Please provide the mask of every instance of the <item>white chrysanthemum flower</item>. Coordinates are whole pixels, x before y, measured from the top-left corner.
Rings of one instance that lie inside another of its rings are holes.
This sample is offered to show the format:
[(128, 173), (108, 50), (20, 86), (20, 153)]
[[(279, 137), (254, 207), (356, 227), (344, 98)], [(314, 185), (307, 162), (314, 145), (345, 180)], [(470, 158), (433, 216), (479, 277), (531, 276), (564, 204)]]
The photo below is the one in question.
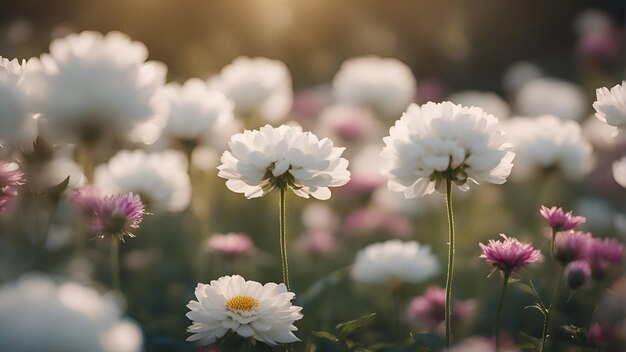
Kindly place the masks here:
[(498, 95), (492, 92), (472, 91), (462, 91), (450, 95), (447, 100), (463, 106), (473, 106), (481, 108), (486, 112), (500, 119), (505, 119), (510, 117), (511, 109), (508, 103)]
[(406, 109), (414, 100), (416, 93), (416, 81), (410, 68), (399, 60), (392, 58), (382, 58), (375, 56), (367, 56), (348, 59), (343, 63), (333, 79), (333, 86), (337, 100), (341, 103), (369, 107), (385, 117), (396, 116)]
[(25, 120), (27, 114), (25, 105), (25, 94), (20, 88), (20, 82), (23, 70), (26, 64), (23, 60), (22, 64), (16, 59), (10, 61), (0, 56), (0, 139), (7, 140), (13, 138), (17, 135), (21, 125)]
[(436, 190), (445, 194), (446, 179), (450, 179), (462, 190), (469, 190), (468, 180), (477, 184), (484, 182), (503, 184), (511, 171), (514, 154), (510, 150), (510, 144), (505, 142), (503, 133), (499, 129), (498, 119), (476, 107), (468, 108), (448, 102), (436, 104), (431, 102), (420, 106), (412, 104), (390, 130), (390, 135), (383, 139), (386, 145), (381, 154), (388, 162), (382, 173), (388, 178), (388, 186), (392, 191), (401, 192), (409, 199), (429, 194)]
[(169, 150), (162, 152), (148, 153), (142, 150), (128, 151), (124, 150), (119, 152), (105, 164), (97, 166), (95, 170), (95, 185), (107, 193), (133, 193), (138, 194), (150, 210), (178, 212), (183, 210), (189, 205), (191, 194), (190, 180), (187, 171), (187, 161), (183, 155), (173, 150)]
[(587, 116), (588, 108), (588, 102), (583, 90), (579, 85), (566, 81), (554, 78), (537, 78), (529, 81), (522, 86), (517, 93), (515, 99), (516, 110), (520, 115), (534, 117), (546, 114), (554, 115), (564, 119), (578, 121)]
[(302, 318), (301, 307), (292, 305), (291, 300), (295, 297), (294, 293), (287, 291), (286, 286), (282, 284), (268, 283), (264, 285), (254, 281), (247, 281), (238, 275), (222, 277), (207, 284), (199, 283), (195, 291), (196, 301), (190, 301), (187, 307), (191, 310), (186, 315), (194, 323), (187, 329), (192, 335), (186, 340), (193, 341), (199, 340), (203, 343), (209, 344), (224, 336), (228, 331), (232, 331), (245, 338), (250, 338), (272, 345), (276, 345), (280, 343), (292, 343), (300, 340), (292, 333), (297, 330), (293, 323)]
[(422, 245), (415, 241), (388, 240), (384, 242), (372, 244), (359, 251), (352, 269), (351, 274), (352, 278), (360, 282), (381, 284), (388, 283), (392, 283), (397, 280), (408, 283), (418, 283), (422, 282), (438, 273), (440, 269), (439, 264), (430, 247)]
[(613, 176), (618, 184), (626, 188), (626, 157), (624, 157), (619, 160), (614, 162), (612, 165)]
[(596, 91), (597, 100), (593, 104), (593, 106), (596, 111), (596, 117), (609, 125), (622, 129), (626, 129), (626, 91), (624, 88), (626, 85), (626, 81), (623, 81), (621, 85), (619, 84), (610, 89), (610, 90), (605, 87), (599, 88)]
[(551, 115), (545, 115), (534, 118), (519, 117), (508, 120), (503, 126), (516, 154), (516, 162), (512, 177), (519, 180), (525, 180), (543, 170), (558, 168), (568, 179), (577, 179), (583, 176), (592, 166), (592, 148), (590, 144), (584, 137), (580, 126), (577, 122), (569, 120), (563, 120)]
[(329, 188), (345, 185), (350, 180), (350, 173), (347, 169), (348, 161), (340, 156), (345, 148), (334, 147), (332, 141), (326, 138), (319, 140), (312, 132), (303, 132), (301, 128), (284, 125), (277, 128), (266, 125), (259, 130), (247, 131), (233, 135), (229, 143), (230, 150), (222, 154), (218, 176), (227, 179), (226, 184), (231, 191), (244, 194), (247, 198), (261, 197), (276, 188), (290, 188), (299, 196), (306, 198), (310, 195), (321, 200), (329, 199), (331, 195)]
[(238, 57), (230, 64), (224, 67), (218, 76), (212, 78), (209, 82), (210, 86), (224, 93), (234, 103), (236, 115), (253, 115), (258, 116), (265, 121), (274, 122), (283, 119), (289, 112), (293, 103), (293, 91), (290, 72), (283, 62), (261, 57), (250, 58), (246, 57)]
[(93, 289), (74, 282), (65, 282), (58, 284), (49, 278), (37, 275), (32, 275), (21, 278), (14, 283), (3, 286), (0, 290), (0, 350), (20, 352), (41, 351), (56, 351), (79, 352), (87, 351), (102, 352), (138, 352), (142, 350), (143, 338), (141, 330), (135, 323), (123, 318), (121, 310), (113, 296), (103, 296)]
[(190, 79), (182, 85), (172, 83), (163, 88), (163, 92), (159, 96), (162, 108), (161, 114), (165, 117), (166, 122), (163, 131), (170, 136), (180, 140), (198, 142), (230, 123), (234, 118), (233, 103), (222, 93), (209, 88), (204, 81), (197, 79)]
[(164, 65), (156, 62), (146, 62), (148, 55), (147, 48), (142, 43), (132, 41), (125, 35), (119, 32), (110, 32), (104, 36), (96, 32), (86, 31), (79, 34), (72, 34), (64, 38), (54, 40), (50, 46), (50, 54), (43, 54), (40, 60), (34, 59), (30, 60), (24, 75), (24, 86), (31, 96), (34, 112), (42, 113), (56, 133), (70, 141), (92, 142), (109, 133), (125, 132), (136, 123), (149, 118), (154, 113), (150, 102), (156, 90), (164, 81), (166, 69)]

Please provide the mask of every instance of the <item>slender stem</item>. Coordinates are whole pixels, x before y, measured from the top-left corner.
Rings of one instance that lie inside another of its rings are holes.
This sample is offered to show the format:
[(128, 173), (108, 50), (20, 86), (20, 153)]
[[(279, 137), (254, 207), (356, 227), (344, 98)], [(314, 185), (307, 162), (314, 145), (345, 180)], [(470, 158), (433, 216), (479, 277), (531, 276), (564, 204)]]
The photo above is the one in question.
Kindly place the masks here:
[(553, 310), (559, 295), (561, 283), (563, 278), (564, 270), (563, 266), (559, 266), (559, 271), (557, 280), (552, 299), (550, 303), (550, 307), (548, 309), (545, 317), (543, 331), (542, 335), (541, 352), (545, 352), (549, 350), (550, 338), (550, 334), (549, 334), (551, 319), (551, 314)]
[(551, 246), (551, 255), (553, 260), (556, 261), (556, 254), (555, 241), (557, 233), (557, 232), (553, 227), (552, 231)]
[(452, 285), (454, 262), (454, 254), (455, 250), (454, 243), (454, 219), (451, 198), (451, 179), (446, 179), (446, 202), (447, 214), (449, 229), (449, 238), (448, 247), (449, 247), (447, 271), (446, 288), (445, 315), (446, 343), (446, 347), (450, 349), (451, 341), (451, 299)]
[(289, 291), (290, 289), (288, 267), (287, 249), (286, 238), (286, 219), (285, 212), (286, 214), (285, 193), (285, 186), (280, 189), (279, 219), (280, 225), (280, 243), (281, 257), (282, 269), (283, 281)]
[(496, 344), (496, 352), (500, 352), (500, 331), (501, 313), (503, 305), (504, 298), (510, 275), (512, 270), (504, 270), (504, 278), (500, 298), (497, 310), (495, 330)]
[(111, 236), (111, 247), (110, 260), (112, 276), (112, 284), (114, 289), (119, 291), (121, 289), (120, 280), (119, 256), (119, 245), (120, 239), (116, 236)]
[(93, 184), (94, 178), (94, 166), (93, 161), (92, 150), (90, 146), (83, 144), (79, 144), (76, 151), (78, 160), (88, 184)]

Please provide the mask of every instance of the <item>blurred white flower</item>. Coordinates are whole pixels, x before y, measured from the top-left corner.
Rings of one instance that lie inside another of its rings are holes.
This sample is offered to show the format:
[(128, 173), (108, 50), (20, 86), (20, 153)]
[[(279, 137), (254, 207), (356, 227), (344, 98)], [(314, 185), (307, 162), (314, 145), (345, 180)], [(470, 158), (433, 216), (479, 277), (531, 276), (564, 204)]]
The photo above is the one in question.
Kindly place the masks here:
[(624, 157), (619, 160), (614, 162), (612, 165), (613, 176), (618, 184), (626, 188), (626, 157)]
[(387, 240), (389, 241), (379, 243), (371, 244), (358, 252), (351, 273), (352, 278), (359, 282), (370, 283), (377, 283), (381, 284), (392, 283), (397, 280), (408, 283), (418, 283), (422, 282), (438, 273), (440, 268), (437, 259), (431, 251), (431, 247), (422, 245), (415, 241)]
[(538, 78), (529, 81), (522, 86), (517, 93), (515, 99), (515, 103), (516, 109), (519, 115), (533, 117), (548, 114), (557, 116), (563, 119), (578, 121), (587, 116), (588, 106), (587, 99), (581, 87), (574, 83), (554, 78)]
[(70, 141), (92, 142), (109, 133), (124, 132), (136, 123), (150, 117), (154, 113), (150, 103), (156, 89), (164, 82), (166, 69), (164, 65), (156, 62), (146, 62), (148, 55), (147, 48), (142, 43), (132, 41), (125, 35), (119, 32), (110, 32), (104, 36), (96, 32), (86, 31), (79, 34), (71, 34), (64, 38), (54, 40), (50, 46), (50, 53), (30, 60), (24, 73), (24, 86), (31, 96), (34, 112), (41, 113), (50, 123), (50, 127), (63, 138)]
[(512, 177), (518, 180), (526, 180), (539, 172), (555, 167), (563, 173), (568, 179), (578, 179), (591, 169), (592, 163), (592, 147), (584, 138), (579, 124), (575, 121), (563, 120), (551, 115), (546, 115), (533, 118), (519, 117), (508, 120), (503, 126), (512, 144), (516, 154), (516, 162)]
[(264, 285), (254, 281), (246, 281), (239, 275), (222, 277), (207, 284), (199, 283), (195, 291), (196, 301), (191, 300), (187, 306), (190, 310), (186, 315), (194, 323), (187, 329), (192, 335), (186, 339), (192, 341), (200, 340), (204, 344), (209, 344), (224, 336), (227, 332), (232, 331), (245, 338), (250, 338), (272, 345), (301, 341), (292, 333), (297, 330), (293, 323), (302, 318), (301, 307), (292, 305), (291, 300), (295, 297), (294, 293), (287, 291), (286, 286), (282, 284), (268, 283)]
[(476, 107), (469, 108), (447, 102), (437, 104), (429, 103), (419, 106), (412, 104), (390, 130), (390, 135), (384, 138), (385, 146), (381, 154), (389, 162), (382, 172), (388, 179), (388, 186), (392, 191), (401, 192), (409, 199), (429, 194), (436, 190), (445, 194), (446, 179), (450, 179), (462, 190), (469, 190), (468, 180), (476, 184), (483, 182), (503, 184), (511, 171), (514, 153), (509, 150), (511, 145), (505, 142), (503, 133), (499, 129), (498, 119)]
[(357, 154), (351, 158), (351, 181), (340, 190), (345, 193), (357, 195), (364, 194), (369, 194), (384, 185), (386, 180), (380, 171), (386, 165), (386, 161), (380, 155), (381, 147), (378, 144), (366, 146), (357, 150)]
[(505, 119), (510, 117), (511, 109), (508, 103), (498, 95), (492, 92), (472, 91), (464, 91), (452, 94), (446, 99), (453, 103), (465, 106), (473, 106), (481, 108), (486, 112), (500, 119)]
[(38, 174), (36, 180), (40, 189), (46, 189), (59, 184), (69, 176), (68, 188), (72, 189), (81, 187), (86, 183), (86, 179), (79, 165), (71, 158), (64, 156), (58, 156), (46, 163)]
[(246, 57), (238, 57), (230, 64), (224, 67), (219, 74), (209, 80), (209, 86), (223, 92), (234, 104), (235, 112), (238, 116), (245, 115), (255, 115), (268, 122), (275, 122), (283, 119), (289, 112), (293, 103), (293, 91), (290, 72), (283, 62), (261, 57), (250, 58)]
[(513, 64), (507, 69), (502, 78), (502, 83), (507, 92), (514, 93), (518, 91), (526, 82), (543, 76), (543, 72), (538, 66), (533, 63), (525, 61), (521, 61)]
[(165, 132), (170, 136), (180, 140), (198, 142), (222, 128), (234, 119), (233, 110), (233, 103), (220, 92), (210, 89), (204, 81), (197, 79), (190, 79), (182, 85), (171, 83), (164, 87), (159, 97), (163, 107), (162, 113), (166, 118)]
[(22, 278), (14, 283), (3, 286), (0, 290), (0, 350), (19, 352), (42, 351), (53, 351), (82, 352), (86, 351), (119, 352), (138, 352), (142, 350), (143, 338), (140, 328), (134, 323), (121, 317), (122, 312), (112, 296), (103, 296), (93, 289), (74, 282), (55, 283), (52, 279), (38, 275), (31, 275)]
[(333, 79), (333, 85), (338, 103), (369, 107), (384, 117), (395, 117), (400, 114), (414, 101), (416, 93), (416, 80), (410, 68), (399, 60), (392, 58), (383, 58), (375, 56), (367, 56), (348, 59), (343, 63)]
[(624, 88), (626, 85), (626, 81), (623, 81), (621, 85), (619, 84), (610, 89), (610, 90), (605, 87), (598, 88), (596, 91), (597, 100), (593, 104), (593, 106), (596, 111), (596, 117), (601, 121), (621, 129), (626, 129), (626, 91)]
[(301, 128), (284, 125), (277, 128), (267, 125), (258, 130), (247, 130), (232, 136), (229, 144), (230, 150), (222, 154), (218, 176), (227, 179), (226, 184), (231, 191), (244, 194), (247, 198), (261, 197), (276, 188), (291, 188), (296, 195), (306, 198), (310, 195), (321, 200), (329, 199), (331, 195), (329, 188), (344, 185), (349, 181), (350, 173), (347, 169), (348, 161), (340, 157), (344, 149), (335, 147), (332, 141), (326, 138), (320, 140), (310, 132), (303, 132)]
[(0, 56), (0, 139), (7, 141), (15, 137), (18, 133), (19, 128), (25, 120), (27, 113), (25, 105), (26, 96), (22, 89), (20, 89), (20, 82), (23, 70), (26, 64), (23, 60), (21, 63), (16, 59), (10, 61)]
[(105, 164), (97, 166), (95, 170), (95, 185), (106, 193), (110, 194), (131, 193), (139, 194), (147, 209), (151, 211), (164, 211), (179, 212), (185, 209), (190, 202), (191, 192), (190, 180), (187, 171), (187, 162), (184, 156), (176, 151), (168, 150), (162, 152), (148, 153), (142, 150), (129, 151), (125, 150), (119, 152)]

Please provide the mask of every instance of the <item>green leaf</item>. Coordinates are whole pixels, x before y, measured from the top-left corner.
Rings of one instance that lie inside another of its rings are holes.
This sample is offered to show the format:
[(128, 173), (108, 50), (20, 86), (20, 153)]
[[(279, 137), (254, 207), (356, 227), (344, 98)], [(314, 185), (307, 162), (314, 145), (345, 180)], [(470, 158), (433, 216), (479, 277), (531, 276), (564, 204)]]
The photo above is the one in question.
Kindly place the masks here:
[(539, 304), (537, 303), (534, 304), (529, 306), (524, 307), (524, 309), (535, 309), (539, 311), (545, 318), (547, 314), (547, 310)]
[(296, 300), (299, 305), (305, 306), (311, 301), (328, 288), (332, 286), (336, 285), (342, 281), (346, 277), (349, 272), (350, 267), (346, 267), (335, 271), (324, 277), (323, 277), (315, 282), (301, 294), (299, 296)]
[(367, 315), (366, 315), (354, 320), (349, 321), (336, 325), (336, 329), (338, 330), (339, 334), (339, 339), (342, 340), (350, 334), (358, 330), (363, 328), (377, 313), (372, 313)]
[(523, 350), (530, 349), (538, 351), (541, 343), (541, 339), (532, 336), (520, 330), (519, 334), (522, 340), (523, 340), (523, 344), (520, 346)]
[(312, 336), (317, 338), (327, 340), (334, 343), (339, 342), (339, 340), (336, 336), (331, 333), (324, 331), (313, 331), (312, 334)]

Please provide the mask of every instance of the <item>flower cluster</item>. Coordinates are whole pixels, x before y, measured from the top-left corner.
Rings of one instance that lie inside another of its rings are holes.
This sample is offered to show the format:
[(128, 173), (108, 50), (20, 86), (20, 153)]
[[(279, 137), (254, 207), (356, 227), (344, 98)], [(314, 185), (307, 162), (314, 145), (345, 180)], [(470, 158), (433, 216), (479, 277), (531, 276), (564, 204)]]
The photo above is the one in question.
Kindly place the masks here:
[(138, 196), (131, 193), (123, 195), (113, 195), (103, 196), (97, 189), (90, 187), (86, 187), (72, 193), (70, 197), (74, 204), (77, 205), (86, 217), (92, 233), (101, 238), (115, 236), (122, 240), (124, 236), (134, 237), (133, 231), (138, 228), (144, 216), (148, 214), (145, 210), (142, 202)]
[(320, 140), (311, 132), (303, 132), (301, 128), (284, 125), (277, 128), (267, 125), (258, 130), (247, 130), (232, 137), (229, 143), (230, 150), (222, 155), (218, 176), (227, 179), (226, 184), (231, 191), (242, 193), (248, 198), (260, 197), (275, 189), (284, 189), (289, 188), (297, 195), (306, 198), (310, 196), (323, 200), (330, 198), (331, 194), (329, 188), (344, 185), (349, 181), (350, 173), (347, 169), (348, 161), (340, 157), (344, 148), (333, 147), (333, 142), (325, 138)]

